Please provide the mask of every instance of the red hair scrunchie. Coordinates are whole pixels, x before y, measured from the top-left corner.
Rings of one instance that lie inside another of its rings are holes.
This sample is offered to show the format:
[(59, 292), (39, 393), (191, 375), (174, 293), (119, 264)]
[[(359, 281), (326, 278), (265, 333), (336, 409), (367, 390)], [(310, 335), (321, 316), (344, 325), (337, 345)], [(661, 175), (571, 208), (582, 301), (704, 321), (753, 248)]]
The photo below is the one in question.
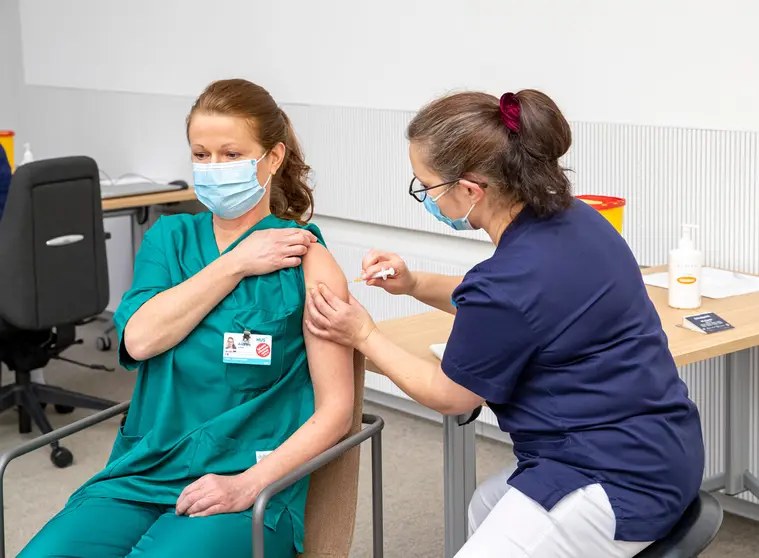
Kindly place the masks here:
[(514, 93), (509, 92), (502, 95), (500, 99), (500, 109), (501, 117), (505, 125), (512, 131), (518, 133), (520, 129), (520, 105), (519, 100)]

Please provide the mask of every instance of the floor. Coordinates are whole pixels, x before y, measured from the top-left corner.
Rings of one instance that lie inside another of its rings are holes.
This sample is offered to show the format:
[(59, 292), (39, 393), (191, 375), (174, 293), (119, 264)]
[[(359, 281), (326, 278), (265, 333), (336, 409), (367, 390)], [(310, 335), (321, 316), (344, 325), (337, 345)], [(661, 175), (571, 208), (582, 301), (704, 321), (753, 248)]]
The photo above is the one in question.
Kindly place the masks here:
[[(443, 470), (441, 429), (439, 425), (386, 409), (368, 405), (367, 410), (381, 415), (387, 421), (383, 436), (385, 535), (385, 555), (389, 558), (440, 558), (443, 554)], [(63, 470), (55, 469), (49, 460), (49, 450), (43, 449), (14, 461), (7, 470), (5, 481), (5, 515), (8, 556), (14, 556), (42, 525), (62, 507), (71, 492), (102, 467), (108, 457), (118, 421), (114, 420), (67, 439), (63, 444), (74, 453), (75, 465)], [(47, 381), (67, 388), (90, 393), (116, 400), (129, 399), (134, 376), (120, 369), (113, 373), (89, 371), (63, 362), (52, 362), (46, 373)], [(736, 516), (726, 515), (721, 532), (703, 558), (753, 558), (759, 554), (759, 524)], [(351, 558), (371, 557), (371, 495), (369, 461), (367, 453), (362, 462), (357, 523)], [(495, 473), (512, 459), (508, 446), (479, 439), (477, 453), (479, 478)], [(90, 363), (114, 364), (115, 353), (100, 353), (94, 349), (95, 325), (83, 329), (84, 345), (72, 348), (65, 356)], [(14, 412), (0, 414), (0, 452), (13, 447), (32, 435), (18, 435)], [(72, 415), (58, 415), (50, 409), (48, 414), (55, 425), (61, 426), (88, 413), (78, 410)]]

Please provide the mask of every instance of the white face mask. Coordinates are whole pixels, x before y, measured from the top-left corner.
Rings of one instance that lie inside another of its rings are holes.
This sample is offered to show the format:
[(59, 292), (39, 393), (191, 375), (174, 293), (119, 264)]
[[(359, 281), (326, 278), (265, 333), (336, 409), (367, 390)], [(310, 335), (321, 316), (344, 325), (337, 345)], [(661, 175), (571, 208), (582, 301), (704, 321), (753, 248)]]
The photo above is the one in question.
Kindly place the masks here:
[(475, 228), (470, 222), (468, 218), (476, 204), (472, 204), (472, 205), (467, 213), (464, 217), (457, 219), (452, 219), (442, 214), (437, 203), (437, 201), (449, 192), (455, 185), (433, 199), (428, 193), (423, 203), (426, 210), (440, 221), (446, 224), (455, 230), (460, 231), (471, 230), (475, 230)]

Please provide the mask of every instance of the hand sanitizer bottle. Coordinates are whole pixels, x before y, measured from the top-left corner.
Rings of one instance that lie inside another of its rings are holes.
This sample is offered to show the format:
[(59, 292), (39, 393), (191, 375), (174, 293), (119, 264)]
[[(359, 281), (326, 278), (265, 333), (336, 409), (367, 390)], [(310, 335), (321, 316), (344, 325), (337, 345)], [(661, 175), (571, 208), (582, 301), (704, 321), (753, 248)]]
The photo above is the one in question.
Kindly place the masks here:
[(668, 303), (670, 307), (681, 309), (698, 309), (701, 305), (701, 289), (703, 258), (702, 253), (694, 247), (693, 232), (698, 226), (683, 224), (678, 248), (670, 250), (668, 266)]
[(29, 143), (25, 143), (24, 146), (24, 152), (22, 160), (19, 166), (22, 165), (33, 162), (34, 161), (34, 157), (31, 151)]

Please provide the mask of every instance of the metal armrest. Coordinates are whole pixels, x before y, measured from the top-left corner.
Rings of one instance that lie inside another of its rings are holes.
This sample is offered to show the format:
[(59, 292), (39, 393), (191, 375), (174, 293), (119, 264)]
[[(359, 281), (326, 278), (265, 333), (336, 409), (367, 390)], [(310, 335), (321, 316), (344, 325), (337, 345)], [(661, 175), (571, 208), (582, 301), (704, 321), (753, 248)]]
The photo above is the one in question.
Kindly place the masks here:
[(253, 557), (258, 558), (264, 558), (265, 549), (264, 538), (264, 519), (265, 511), (271, 498), (283, 490), (359, 445), (368, 439), (377, 436), (373, 441), (372, 452), (374, 508), (374, 557), (379, 558), (382, 554), (382, 516), (381, 493), (381, 453), (379, 433), (384, 427), (384, 422), (382, 418), (374, 415), (363, 414), (362, 423), (368, 425), (359, 432), (346, 438), (327, 450), (266, 487), (261, 492), (257, 497), (253, 511)]
[(4, 517), (4, 493), (3, 488), (5, 471), (12, 460), (59, 440), (98, 424), (125, 412), (129, 409), (130, 401), (126, 401), (66, 426), (35, 438), (0, 455), (0, 557), (5, 556)]

